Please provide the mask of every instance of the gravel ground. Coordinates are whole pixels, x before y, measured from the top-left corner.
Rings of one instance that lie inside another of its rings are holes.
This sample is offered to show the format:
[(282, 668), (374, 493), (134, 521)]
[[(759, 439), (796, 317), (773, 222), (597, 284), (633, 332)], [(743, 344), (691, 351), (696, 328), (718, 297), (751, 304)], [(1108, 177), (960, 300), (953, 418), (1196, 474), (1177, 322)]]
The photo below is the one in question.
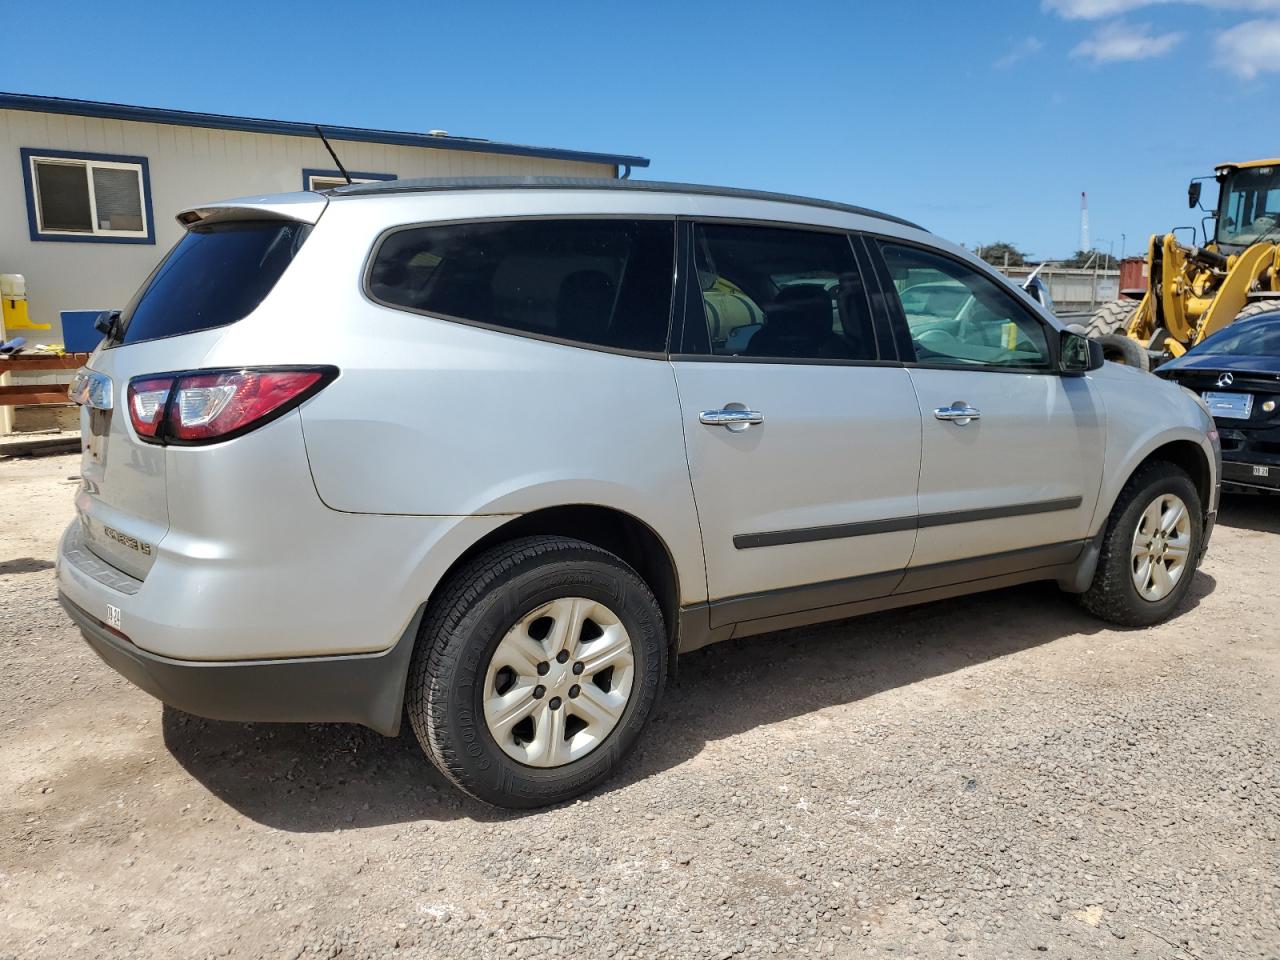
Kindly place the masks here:
[(725, 957), (740, 956), (1280, 958), (1280, 590), (1280, 500), (1229, 498), (1188, 608), (1172, 623), (1141, 631), (1106, 630), (1047, 586), (1032, 586), (711, 648), (682, 659), (680, 677), (621, 776), (582, 802), (531, 814), (508, 815), (458, 797), (405, 736), (389, 740), (355, 727), (220, 724), (172, 712), (119, 679), (88, 651), (56, 606), (50, 557), (70, 512), (76, 457), (0, 462), (0, 958), (131, 957)]

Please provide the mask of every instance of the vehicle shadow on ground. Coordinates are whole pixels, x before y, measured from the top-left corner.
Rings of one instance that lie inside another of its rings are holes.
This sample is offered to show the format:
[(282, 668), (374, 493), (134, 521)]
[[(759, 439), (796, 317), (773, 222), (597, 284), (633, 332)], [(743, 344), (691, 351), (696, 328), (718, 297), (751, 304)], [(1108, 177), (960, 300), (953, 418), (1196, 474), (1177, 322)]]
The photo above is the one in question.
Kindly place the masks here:
[[(596, 791), (599, 796), (668, 769), (697, 756), (707, 742), (963, 669), (1073, 635), (1097, 633), (1107, 628), (1046, 583), (1030, 585), (856, 619), (722, 643), (680, 658), (678, 681), (671, 686), (639, 745), (617, 776)], [(166, 707), (162, 725), (165, 744), (181, 765), (216, 796), (254, 821), (282, 830), (307, 832), (458, 818), (497, 822), (538, 813), (495, 810), (461, 795), (424, 757), (407, 725), (398, 738), (386, 738), (358, 726), (332, 724), (244, 724), (203, 720)], [(1182, 612), (1192, 609), (1217, 586), (1212, 577), (1199, 572)]]
[(1269, 533), (1280, 533), (1280, 495), (1272, 494), (1223, 493), (1219, 507), (1218, 524), (1223, 526)]

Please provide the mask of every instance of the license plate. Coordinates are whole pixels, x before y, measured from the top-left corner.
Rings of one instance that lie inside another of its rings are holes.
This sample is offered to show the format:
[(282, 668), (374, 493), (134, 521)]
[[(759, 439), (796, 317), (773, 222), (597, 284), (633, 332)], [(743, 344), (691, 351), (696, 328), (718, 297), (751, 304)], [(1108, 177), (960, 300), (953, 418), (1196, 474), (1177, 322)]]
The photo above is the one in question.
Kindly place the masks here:
[(1203, 398), (1212, 416), (1221, 418), (1248, 419), (1251, 414), (1253, 395), (1244, 393), (1222, 392), (1207, 391), (1203, 394)]
[(1270, 468), (1266, 466), (1253, 465), (1252, 468), (1252, 475), (1256, 477), (1268, 477), (1270, 474)]

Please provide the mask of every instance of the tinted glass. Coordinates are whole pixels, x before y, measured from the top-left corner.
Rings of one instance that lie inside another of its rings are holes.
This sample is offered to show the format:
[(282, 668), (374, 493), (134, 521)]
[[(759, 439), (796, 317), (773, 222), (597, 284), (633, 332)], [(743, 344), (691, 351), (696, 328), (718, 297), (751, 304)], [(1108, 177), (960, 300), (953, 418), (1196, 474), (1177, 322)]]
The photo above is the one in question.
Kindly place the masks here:
[(35, 166), (37, 179), (37, 194), (40, 211), (39, 222), (43, 230), (77, 232), (92, 232), (92, 215), (90, 205), (87, 175), (87, 168), (82, 164), (37, 162)]
[(870, 360), (876, 357), (867, 297), (848, 238), (841, 234), (779, 228), (699, 223), (695, 229), (695, 264), (711, 352), (716, 355), (809, 360)]
[(1223, 187), (1217, 234), (1219, 242), (1242, 245), (1248, 245), (1280, 235), (1280, 166), (1239, 169)]
[(1233, 324), (1214, 334), (1190, 350), (1188, 354), (1203, 355), (1226, 355), (1268, 357), (1280, 357), (1280, 312), (1262, 316), (1257, 319)]
[(380, 245), (369, 273), (369, 291), (376, 300), (425, 313), (611, 348), (653, 352), (665, 351), (669, 325), (674, 255), (674, 222), (604, 219), (515, 221), (430, 226), (396, 231)]
[(265, 298), (291, 262), (309, 232), (309, 225), (275, 221), (258, 221), (193, 226), (175, 246), (121, 315), (124, 326), (123, 344), (182, 334), (233, 323), (248, 315)]
[(918, 361), (925, 365), (970, 366), (1048, 367), (1051, 360), (1043, 325), (1013, 296), (987, 277), (963, 263), (916, 248), (882, 242), (881, 249), (904, 312)]

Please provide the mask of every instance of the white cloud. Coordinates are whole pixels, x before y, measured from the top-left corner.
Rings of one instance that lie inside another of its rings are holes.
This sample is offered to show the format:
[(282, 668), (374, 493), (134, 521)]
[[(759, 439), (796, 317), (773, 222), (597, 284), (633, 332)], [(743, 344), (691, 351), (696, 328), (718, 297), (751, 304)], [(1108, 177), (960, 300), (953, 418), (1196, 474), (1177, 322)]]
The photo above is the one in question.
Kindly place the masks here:
[(1042, 9), (1068, 19), (1096, 20), (1116, 16), (1149, 6), (1177, 2), (1217, 9), (1259, 12), (1280, 11), (1280, 0), (1042, 0)]
[(1080, 19), (1093, 20), (1122, 14), (1158, 2), (1166, 2), (1166, 0), (1044, 0), (1042, 7), (1045, 11), (1055, 13), (1067, 19)]
[(1161, 56), (1172, 50), (1183, 38), (1184, 34), (1177, 32), (1154, 34), (1149, 24), (1131, 24), (1121, 21), (1115, 21), (1102, 26), (1089, 38), (1077, 45), (1070, 53), (1071, 57), (1088, 59), (1096, 64), (1149, 59)]
[(1216, 63), (1245, 79), (1252, 79), (1261, 72), (1272, 71), (1280, 72), (1280, 20), (1266, 20), (1258, 19), (1242, 23), (1219, 34), (1214, 41)]
[(1008, 52), (993, 62), (993, 67), (1000, 69), (1008, 68), (1018, 62), (1033, 56), (1043, 49), (1045, 43), (1036, 37), (1032, 36), (1024, 39), (1013, 45)]

